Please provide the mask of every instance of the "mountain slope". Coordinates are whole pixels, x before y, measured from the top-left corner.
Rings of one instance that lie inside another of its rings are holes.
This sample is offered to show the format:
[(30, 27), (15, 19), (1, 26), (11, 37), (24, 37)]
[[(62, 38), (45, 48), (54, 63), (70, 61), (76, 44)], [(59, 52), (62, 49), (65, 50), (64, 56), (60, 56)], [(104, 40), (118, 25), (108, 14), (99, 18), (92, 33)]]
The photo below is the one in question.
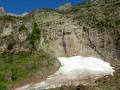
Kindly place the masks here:
[[(117, 76), (112, 79), (114, 82), (118, 82), (114, 81), (117, 77), (118, 81), (117, 75), (119, 76), (120, 56), (120, 0), (93, 0), (93, 1), (86, 4), (80, 5), (75, 6), (68, 10), (54, 10), (48, 9), (36, 10), (30, 13), (23, 17), (17, 17), (8, 15), (4, 15), (0, 16), (0, 51), (1, 55), (8, 53), (15, 55), (28, 54), (32, 55), (41, 54), (41, 50), (42, 51), (49, 54), (49, 55), (53, 57), (70, 56), (80, 55), (83, 56), (91, 56), (100, 58), (108, 62), (109, 62), (116, 67), (116, 72), (115, 76)], [(115, 87), (117, 88), (120, 86), (118, 85)]]

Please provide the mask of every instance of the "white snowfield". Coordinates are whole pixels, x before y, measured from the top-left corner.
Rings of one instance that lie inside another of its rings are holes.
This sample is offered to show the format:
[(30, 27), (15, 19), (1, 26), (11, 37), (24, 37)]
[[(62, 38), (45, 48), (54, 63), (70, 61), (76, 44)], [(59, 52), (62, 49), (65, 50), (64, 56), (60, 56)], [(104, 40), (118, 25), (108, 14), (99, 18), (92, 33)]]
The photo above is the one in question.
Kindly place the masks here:
[(75, 56), (73, 57), (62, 57), (58, 58), (61, 63), (61, 66), (57, 72), (50, 76), (45, 80), (41, 82), (34, 84), (35, 85), (29, 84), (28, 85), (15, 89), (16, 90), (30, 90), (32, 89), (37, 90), (41, 90), (53, 88), (64, 86), (69, 86), (71, 85), (76, 86), (81, 84), (85, 85), (89, 85), (94, 83), (95, 81), (96, 80), (101, 77), (108, 75), (113, 75), (114, 70), (112, 66), (110, 66), (110, 64), (102, 60), (92, 57), (85, 57), (79, 56)]

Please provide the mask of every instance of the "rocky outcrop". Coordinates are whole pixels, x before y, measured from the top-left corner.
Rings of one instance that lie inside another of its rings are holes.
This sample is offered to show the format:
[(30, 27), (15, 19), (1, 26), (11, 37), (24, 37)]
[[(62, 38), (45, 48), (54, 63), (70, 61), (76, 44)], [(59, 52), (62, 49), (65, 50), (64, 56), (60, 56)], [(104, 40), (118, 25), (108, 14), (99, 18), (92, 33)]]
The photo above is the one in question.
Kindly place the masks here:
[(0, 7), (0, 16), (5, 15), (5, 11), (3, 7)]
[[(68, 11), (63, 13), (63, 12), (55, 10), (45, 10), (47, 9), (40, 10), (36, 10), (29, 14), (23, 17), (18, 17), (8, 16), (0, 21), (0, 47), (1, 47), (0, 51), (1, 53), (7, 50), (8, 51), (15, 53), (24, 52), (32, 52), (34, 51), (39, 52), (40, 50), (44, 50), (44, 51), (53, 55), (57, 57), (64, 56), (76, 56), (74, 55), (91, 56), (98, 57), (108, 61), (118, 60), (120, 56), (119, 57), (120, 52), (119, 47), (120, 49), (120, 31), (119, 29), (120, 23), (118, 19), (120, 14), (120, 12), (117, 11), (113, 8), (118, 7), (119, 10), (119, 6), (113, 6), (111, 7), (108, 2), (106, 7), (106, 5), (98, 6), (98, 4), (96, 0), (97, 4), (91, 3), (85, 5), (73, 7), (68, 13)], [(33, 31), (35, 29), (36, 29), (34, 25), (36, 23), (38, 31), (37, 30)], [(118, 2), (111, 4), (113, 5), (117, 3)], [(11, 41), (7, 41), (10, 39), (11, 37)], [(112, 13), (109, 12), (112, 11)], [(37, 31), (37, 36), (36, 34)]]

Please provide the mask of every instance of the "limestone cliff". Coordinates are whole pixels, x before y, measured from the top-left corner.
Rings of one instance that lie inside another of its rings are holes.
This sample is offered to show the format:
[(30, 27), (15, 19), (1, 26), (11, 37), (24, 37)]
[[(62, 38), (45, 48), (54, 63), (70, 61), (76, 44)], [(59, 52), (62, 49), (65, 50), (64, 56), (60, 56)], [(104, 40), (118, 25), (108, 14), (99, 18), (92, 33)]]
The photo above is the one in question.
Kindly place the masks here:
[[(118, 1), (112, 0), (114, 1), (109, 0), (106, 2), (100, 4), (96, 2), (100, 1), (99, 0), (94, 3), (89, 3), (85, 5), (76, 6), (71, 9), (71, 10), (67, 11), (63, 10), (63, 12), (58, 10), (47, 10), (49, 9), (36, 10), (27, 15), (23, 17), (6, 16), (0, 17), (0, 53), (2, 53), (6, 51), (10, 51), (12, 53), (31, 52), (36, 51), (34, 52), (38, 52), (41, 50), (43, 50), (57, 57), (62, 56), (72, 56), (76, 55), (89, 56), (93, 56), (102, 58), (109, 61), (114, 60), (118, 60), (120, 56), (120, 29), (119, 31), (120, 25), (120, 13), (119, 0)], [(33, 25), (36, 24), (38, 29), (39, 29), (39, 32), (36, 38), (33, 30), (35, 26)]]

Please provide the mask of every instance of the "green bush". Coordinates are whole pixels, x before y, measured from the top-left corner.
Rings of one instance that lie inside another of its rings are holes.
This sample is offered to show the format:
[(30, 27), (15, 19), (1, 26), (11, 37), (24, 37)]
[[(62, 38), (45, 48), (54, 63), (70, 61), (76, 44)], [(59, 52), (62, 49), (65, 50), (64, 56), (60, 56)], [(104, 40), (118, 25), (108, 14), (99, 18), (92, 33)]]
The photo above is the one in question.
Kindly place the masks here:
[(34, 49), (35, 47), (35, 45), (34, 44), (36, 40), (40, 38), (40, 30), (37, 24), (38, 23), (34, 23), (32, 32), (29, 38), (30, 42), (30, 44), (31, 44)]

